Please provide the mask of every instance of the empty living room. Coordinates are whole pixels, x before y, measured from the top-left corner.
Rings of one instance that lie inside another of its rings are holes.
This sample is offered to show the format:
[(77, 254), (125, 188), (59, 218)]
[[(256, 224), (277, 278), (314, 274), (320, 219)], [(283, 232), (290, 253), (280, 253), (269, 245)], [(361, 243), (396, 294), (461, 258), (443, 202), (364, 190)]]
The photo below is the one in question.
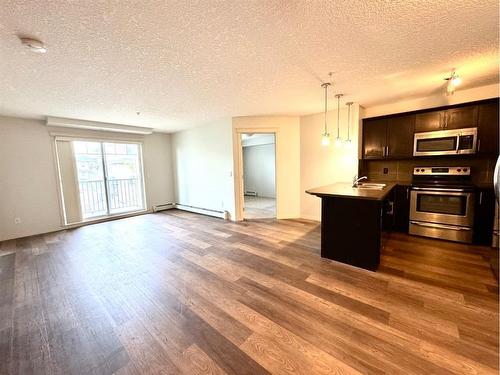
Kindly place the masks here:
[(331, 1), (327, 0), (170, 0), (136, 1), (2, 0), (0, 10), (0, 374), (108, 375), (149, 374), (499, 374), (499, 210), (500, 188), (499, 128), (500, 8), (498, 0)]

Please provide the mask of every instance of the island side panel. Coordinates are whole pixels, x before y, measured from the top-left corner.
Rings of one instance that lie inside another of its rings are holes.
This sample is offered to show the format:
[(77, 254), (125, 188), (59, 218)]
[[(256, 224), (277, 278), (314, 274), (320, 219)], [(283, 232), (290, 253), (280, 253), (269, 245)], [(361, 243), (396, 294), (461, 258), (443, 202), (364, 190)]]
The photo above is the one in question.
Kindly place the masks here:
[(329, 259), (371, 270), (377, 270), (380, 261), (382, 201), (334, 197), (322, 197), (321, 249), (321, 256)]

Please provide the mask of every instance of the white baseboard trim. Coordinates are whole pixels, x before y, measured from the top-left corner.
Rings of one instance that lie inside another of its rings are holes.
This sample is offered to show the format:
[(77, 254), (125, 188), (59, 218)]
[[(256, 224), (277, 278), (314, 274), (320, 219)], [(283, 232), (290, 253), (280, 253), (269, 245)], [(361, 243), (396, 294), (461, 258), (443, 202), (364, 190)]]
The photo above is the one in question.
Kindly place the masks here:
[(179, 204), (175, 204), (175, 208), (182, 210), (205, 215), (215, 217), (221, 218), (225, 220), (229, 220), (229, 216), (230, 216), (228, 211), (221, 211), (197, 207), (186, 205)]

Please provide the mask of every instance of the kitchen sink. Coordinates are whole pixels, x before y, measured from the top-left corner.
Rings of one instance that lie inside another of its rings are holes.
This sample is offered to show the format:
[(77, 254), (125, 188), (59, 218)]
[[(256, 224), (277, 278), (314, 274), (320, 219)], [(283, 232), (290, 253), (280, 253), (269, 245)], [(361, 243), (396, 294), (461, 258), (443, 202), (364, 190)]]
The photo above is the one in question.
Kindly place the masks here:
[(387, 184), (379, 183), (358, 183), (357, 187), (354, 188), (361, 189), (367, 189), (378, 190), (382, 190), (386, 185)]

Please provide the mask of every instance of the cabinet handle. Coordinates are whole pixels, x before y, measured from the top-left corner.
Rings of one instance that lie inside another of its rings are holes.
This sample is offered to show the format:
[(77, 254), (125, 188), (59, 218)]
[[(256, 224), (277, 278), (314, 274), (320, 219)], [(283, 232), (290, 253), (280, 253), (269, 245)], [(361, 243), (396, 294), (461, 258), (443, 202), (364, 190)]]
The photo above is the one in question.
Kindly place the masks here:
[(480, 151), (481, 141), (479, 138), (477, 141), (477, 152), (479, 152)]
[(389, 146), (386, 146), (386, 156), (388, 156), (389, 152)]
[(481, 206), (482, 203), (483, 193), (481, 190), (479, 197), (479, 203)]
[(410, 187), (407, 187), (406, 192), (406, 198), (409, 199), (410, 191)]

